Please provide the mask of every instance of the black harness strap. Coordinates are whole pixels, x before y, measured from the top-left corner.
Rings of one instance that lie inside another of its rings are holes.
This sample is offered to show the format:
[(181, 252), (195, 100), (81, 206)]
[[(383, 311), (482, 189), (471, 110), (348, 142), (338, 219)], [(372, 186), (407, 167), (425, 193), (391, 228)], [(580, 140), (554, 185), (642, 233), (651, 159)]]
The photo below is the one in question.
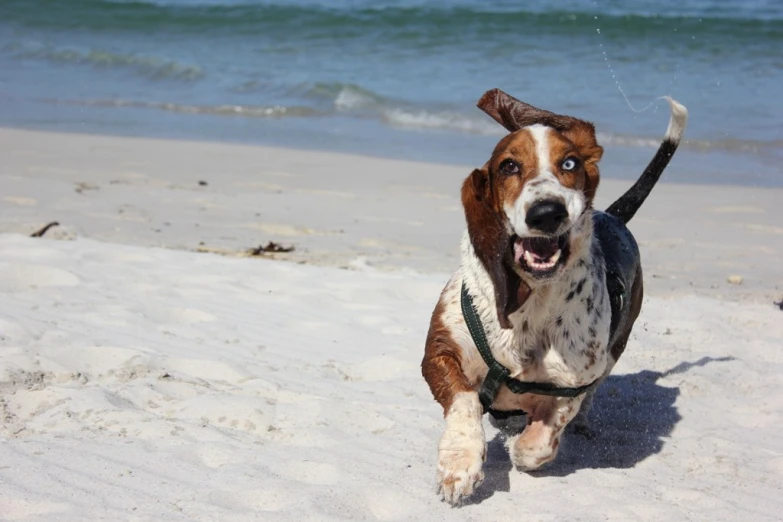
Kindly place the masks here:
[(480, 388), (479, 397), (485, 412), (490, 413), (494, 418), (502, 419), (512, 416), (525, 414), (522, 410), (506, 411), (500, 411), (490, 408), (503, 383), (515, 394), (531, 393), (541, 395), (573, 398), (585, 393), (595, 386), (599, 380), (579, 387), (571, 388), (561, 388), (548, 383), (525, 382), (510, 378), (510, 371), (496, 360), (492, 354), (480, 319), (473, 304), (473, 301), (463, 281), (461, 292), (461, 304), (462, 312), (472, 338), (488, 368), (488, 372)]

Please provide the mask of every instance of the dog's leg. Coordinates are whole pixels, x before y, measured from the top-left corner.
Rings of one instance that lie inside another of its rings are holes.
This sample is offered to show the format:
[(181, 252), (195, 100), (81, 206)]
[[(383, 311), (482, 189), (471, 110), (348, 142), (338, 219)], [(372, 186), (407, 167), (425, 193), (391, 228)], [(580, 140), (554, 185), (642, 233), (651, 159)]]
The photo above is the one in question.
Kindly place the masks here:
[(452, 504), (458, 504), (473, 493), (474, 489), (481, 483), (484, 477), (482, 470), (483, 463), (486, 457), (486, 443), (481, 419), (482, 415), (482, 407), (475, 392), (460, 392), (455, 398), (445, 417), (446, 428), (438, 446), (438, 456), (437, 479), (439, 490), (445, 500)]
[(509, 450), (512, 462), (519, 468), (527, 471), (536, 469), (551, 461), (556, 457), (563, 430), (579, 411), (583, 397), (571, 398), (538, 397), (530, 403), (534, 406), (528, 410), (528, 425), (519, 436), (509, 441)]
[(446, 428), (438, 446), (437, 480), (439, 491), (445, 500), (456, 505), (469, 496), (483, 479), (482, 467), (486, 454), (486, 444), (482, 421), (483, 409), (477, 393), (462, 368), (462, 350), (454, 340), (450, 330), (442, 319), (444, 308), (441, 301), (433, 314), (421, 371), (435, 398), (444, 409)]

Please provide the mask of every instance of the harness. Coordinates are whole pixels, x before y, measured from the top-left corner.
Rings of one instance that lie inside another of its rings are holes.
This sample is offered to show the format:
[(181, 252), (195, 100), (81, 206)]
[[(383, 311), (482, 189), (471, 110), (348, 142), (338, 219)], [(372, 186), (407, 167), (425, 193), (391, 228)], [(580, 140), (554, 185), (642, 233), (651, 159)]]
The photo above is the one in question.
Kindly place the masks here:
[[(593, 211), (593, 217), (595, 238), (599, 248), (595, 253), (603, 258), (606, 276), (605, 280), (610, 301), (611, 317), (609, 345), (613, 345), (617, 339), (617, 335), (626, 325), (629, 313), (629, 291), (633, 285), (639, 265), (639, 253), (637, 243), (623, 222), (611, 215), (600, 211)], [(472, 298), (463, 282), (461, 290), (461, 303), (462, 313), (474, 342), (488, 368), (488, 372), (480, 388), (479, 397), (485, 413), (489, 413), (498, 420), (525, 414), (523, 410), (503, 411), (495, 410), (491, 407), (503, 383), (515, 394), (530, 393), (540, 395), (571, 398), (577, 397), (595, 388), (601, 382), (601, 377), (590, 383), (579, 387), (569, 388), (561, 388), (548, 383), (524, 382), (510, 377), (510, 371), (494, 358), (486, 338), (482, 323), (474, 306)]]
[(500, 388), (504, 384), (515, 394), (531, 393), (541, 395), (573, 398), (585, 393), (595, 387), (599, 383), (600, 378), (586, 385), (570, 388), (558, 387), (548, 383), (524, 382), (510, 377), (510, 371), (495, 359), (492, 354), (481, 322), (465, 283), (463, 282), (461, 290), (461, 304), (462, 312), (472, 338), (489, 369), (479, 391), (479, 397), (485, 413), (489, 413), (498, 420), (525, 414), (523, 410), (501, 411), (491, 408)]
[[(600, 211), (594, 211), (593, 216), (595, 237), (599, 247), (597, 254), (603, 257), (611, 311), (611, 319), (609, 345), (615, 344), (617, 334), (626, 326), (629, 312), (629, 291), (633, 284), (639, 264), (639, 254), (638, 247), (633, 237), (623, 223), (615, 217)], [(461, 292), (461, 303), (462, 313), (474, 342), (488, 368), (488, 372), (481, 386), (479, 396), (484, 412), (489, 413), (498, 420), (524, 414), (523, 410), (499, 411), (491, 408), (500, 388), (504, 384), (515, 394), (529, 393), (549, 396), (573, 398), (585, 393), (596, 387), (602, 378), (583, 386), (571, 388), (563, 388), (547, 383), (524, 382), (510, 377), (510, 371), (494, 358), (486, 338), (482, 323), (474, 306), (472, 299), (463, 281)]]

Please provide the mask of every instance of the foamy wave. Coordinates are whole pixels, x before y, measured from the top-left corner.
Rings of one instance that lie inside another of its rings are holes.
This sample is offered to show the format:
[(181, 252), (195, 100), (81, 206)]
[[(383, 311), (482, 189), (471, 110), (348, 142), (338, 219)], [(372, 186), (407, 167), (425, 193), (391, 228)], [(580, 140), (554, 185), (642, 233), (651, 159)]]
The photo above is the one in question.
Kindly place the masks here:
[(619, 135), (615, 134), (598, 132), (596, 135), (598, 142), (602, 145), (613, 145), (625, 147), (657, 148), (661, 145), (662, 136), (659, 138), (653, 138), (625, 135)]
[(377, 106), (383, 101), (380, 97), (375, 95), (369, 91), (353, 86), (345, 86), (339, 92), (335, 98), (334, 105), (337, 110), (360, 110), (372, 108)]
[(348, 83), (334, 82), (329, 83), (319, 82), (320, 83), (310, 84), (303, 86), (298, 86), (288, 92), (292, 95), (298, 95), (303, 93), (307, 97), (322, 100), (327, 100), (331, 102), (336, 110), (341, 111), (362, 110), (380, 107), (388, 103), (384, 97), (360, 86)]
[(501, 136), (507, 133), (501, 126), (492, 121), (488, 121), (485, 116), (480, 119), (467, 117), (457, 113), (448, 111), (432, 112), (424, 110), (390, 109), (382, 111), (383, 118), (389, 125), (407, 128), (450, 130), (476, 134)]
[(474, 134), (503, 135), (506, 131), (483, 115), (471, 117), (449, 110), (429, 110), (416, 107), (401, 100), (393, 100), (356, 85), (350, 84), (332, 83), (334, 84), (317, 84), (307, 91), (309, 95), (332, 100), (333, 106), (336, 112), (366, 118), (376, 118), (389, 125), (396, 127), (429, 130), (449, 130)]
[(128, 100), (44, 100), (49, 102), (56, 103), (97, 107), (128, 107), (161, 110), (178, 113), (244, 117), (251, 118), (273, 118), (314, 116), (319, 112), (308, 107), (294, 106), (277, 106), (220, 105), (212, 106), (154, 102), (144, 102)]
[(20, 58), (49, 60), (54, 62), (79, 64), (97, 67), (120, 67), (133, 68), (153, 78), (188, 80), (196, 80), (204, 76), (203, 70), (199, 67), (157, 57), (132, 54), (122, 54), (93, 49), (85, 50), (70, 48), (59, 48), (36, 43), (11, 43), (0, 48), (4, 52)]
[[(708, 152), (714, 150), (755, 154), (761, 154), (778, 151), (783, 147), (783, 141), (770, 141), (727, 139), (721, 140), (684, 140), (681, 144), (681, 148), (702, 152)], [(660, 146), (663, 137), (652, 138), (627, 135), (621, 135), (599, 132), (597, 136), (599, 143), (605, 146), (610, 145), (625, 147), (636, 147), (656, 149)]]

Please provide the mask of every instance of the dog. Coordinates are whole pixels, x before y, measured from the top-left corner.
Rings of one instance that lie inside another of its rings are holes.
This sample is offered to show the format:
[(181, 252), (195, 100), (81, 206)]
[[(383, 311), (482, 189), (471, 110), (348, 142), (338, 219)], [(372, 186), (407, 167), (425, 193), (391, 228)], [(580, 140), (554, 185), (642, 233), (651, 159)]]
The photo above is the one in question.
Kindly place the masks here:
[(446, 427), (438, 446), (437, 482), (441, 498), (455, 506), (466, 500), (483, 480), (482, 466), (487, 454), (482, 415), (489, 412), (499, 426), (506, 417), (525, 414), (524, 429), (508, 439), (507, 446), (512, 463), (520, 470), (535, 470), (555, 459), (563, 432), (569, 422), (583, 429), (595, 389), (607, 377), (622, 354), (641, 309), (643, 293), (642, 272), (637, 244), (626, 226), (652, 190), (678, 146), (687, 121), (687, 108), (668, 97), (671, 113), (668, 129), (659, 149), (637, 182), (604, 212), (593, 210), (593, 201), (599, 182), (598, 163), (603, 153), (592, 123), (532, 107), (495, 88), (485, 93), (476, 105), (510, 131), (497, 145), (487, 163), (467, 176), (460, 193), (467, 225), (461, 244), (461, 266), (444, 288), (431, 319), (421, 373), (444, 412)]

